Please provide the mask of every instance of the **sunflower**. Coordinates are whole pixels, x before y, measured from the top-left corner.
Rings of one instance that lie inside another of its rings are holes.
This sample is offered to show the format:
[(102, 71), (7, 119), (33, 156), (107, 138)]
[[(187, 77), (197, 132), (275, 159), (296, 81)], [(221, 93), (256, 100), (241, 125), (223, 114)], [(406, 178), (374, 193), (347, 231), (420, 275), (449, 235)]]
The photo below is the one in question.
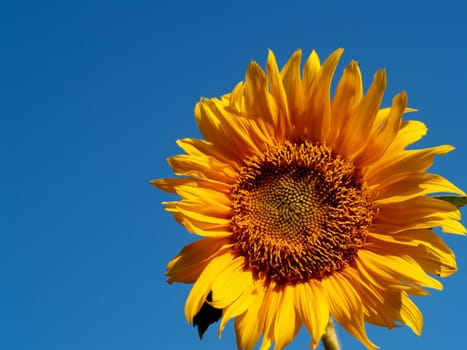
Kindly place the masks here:
[(165, 203), (165, 209), (190, 232), (202, 237), (184, 248), (168, 265), (169, 282), (194, 283), (184, 306), (187, 322), (197, 324), (201, 335), (210, 323), (220, 319), (219, 336), (229, 320), (234, 319), (238, 349), (252, 349), (260, 342), (260, 349), (281, 349), (291, 342), (303, 324), (311, 335), (311, 348), (316, 348), (331, 317), (369, 349), (378, 348), (366, 337), (365, 322), (389, 328), (405, 324), (417, 334), (421, 333), (423, 321), (421, 313), (409, 297), (429, 294), (424, 288), (442, 289), (441, 283), (432, 276), (448, 276), (456, 271), (455, 255), (430, 228), (440, 227), (443, 232), (463, 234), (467, 231), (460, 222), (460, 213), (454, 205), (434, 197), (433, 193), (447, 193), (464, 196), (463, 191), (441, 176), (426, 172), (436, 155), (443, 155), (454, 149), (448, 145), (419, 149), (406, 149), (425, 135), (427, 128), (420, 121), (402, 120), (403, 114), (408, 112), (406, 92), (394, 96), (391, 107), (380, 108), (387, 80), (384, 70), (377, 71), (370, 86), (364, 94), (358, 64), (353, 61), (346, 67), (331, 99), (330, 94), (333, 75), (343, 50), (338, 48), (322, 64), (314, 50), (301, 68), (301, 50), (296, 51), (280, 71), (273, 52), (269, 52), (265, 72), (253, 61), (247, 69), (245, 81), (236, 85), (232, 92), (218, 98), (204, 98), (195, 106), (195, 117), (204, 139), (188, 138), (176, 141), (185, 153), (168, 158), (168, 162), (178, 177), (153, 180), (153, 184), (164, 191), (177, 194), (182, 200)]

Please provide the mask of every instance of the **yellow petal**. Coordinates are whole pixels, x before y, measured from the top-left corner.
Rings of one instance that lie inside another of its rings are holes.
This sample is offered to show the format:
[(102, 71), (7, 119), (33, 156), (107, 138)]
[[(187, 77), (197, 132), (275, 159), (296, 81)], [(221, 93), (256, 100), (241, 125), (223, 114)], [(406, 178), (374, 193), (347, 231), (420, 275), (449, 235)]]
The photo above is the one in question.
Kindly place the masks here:
[(173, 203), (168, 203), (165, 209), (172, 213), (173, 217), (191, 233), (195, 233), (201, 236), (208, 237), (226, 237), (232, 235), (228, 221), (222, 222), (223, 219), (217, 219), (221, 222), (211, 222), (216, 220), (215, 218), (209, 216), (197, 214), (180, 208), (177, 202)]
[(422, 196), (407, 200), (403, 202), (387, 204), (381, 204), (377, 206), (379, 210), (378, 215), (374, 221), (375, 225), (382, 224), (392, 225), (395, 229), (400, 231), (408, 229), (428, 228), (435, 227), (441, 227), (443, 231), (448, 232), (464, 234), (467, 230), (457, 221), (461, 218), (459, 210), (453, 205), (447, 202), (435, 198), (425, 197)]
[(396, 321), (402, 322), (408, 325), (416, 334), (420, 334), (423, 323), (423, 319), (420, 312), (407, 295), (406, 291), (397, 289), (391, 289), (391, 286), (384, 282), (375, 282), (375, 276), (371, 277), (361, 267), (361, 263), (357, 263), (358, 268), (348, 268), (344, 271), (354, 280), (354, 286), (362, 299), (365, 312), (365, 320), (370, 323), (391, 329), (397, 326)]
[(156, 187), (166, 192), (171, 193), (176, 193), (176, 188), (179, 186), (189, 184), (193, 184), (194, 183), (193, 179), (185, 178), (163, 178), (161, 179), (151, 180), (151, 184)]
[(185, 306), (185, 314), (187, 321), (191, 324), (195, 315), (199, 312), (202, 306), (211, 290), (211, 286), (218, 276), (223, 273), (227, 266), (233, 262), (234, 258), (231, 254), (223, 254), (213, 258), (206, 267), (194, 284), (187, 298)]
[(374, 162), (380, 158), (386, 151), (395, 138), (400, 128), (402, 116), (406, 109), (407, 105), (407, 97), (404, 91), (394, 97), (391, 109), (387, 118), (381, 125), (379, 122), (375, 124), (369, 141), (365, 148), (354, 160), (355, 164), (360, 167), (363, 167)]
[(297, 50), (290, 58), (281, 71), (281, 75), (283, 82), (283, 84), (287, 97), (288, 108), (294, 134), (290, 136), (293, 138), (303, 136), (303, 130), (305, 130), (306, 122), (302, 116), (304, 109), (304, 93), (300, 76), (300, 72), (301, 50)]
[(244, 115), (245, 113), (244, 92), (244, 84), (243, 82), (239, 82), (235, 87), (230, 95), (228, 109), (233, 112), (232, 113), (240, 115)]
[(402, 123), (401, 128), (398, 133), (394, 141), (391, 145), (390, 149), (392, 152), (396, 152), (404, 150), (407, 146), (419, 141), (425, 134), (426, 136), (427, 128), (421, 121), (410, 120)]
[(226, 324), (229, 320), (238, 316), (245, 313), (251, 307), (252, 303), (256, 301), (256, 295), (255, 297), (256, 289), (253, 284), (250, 284), (250, 288), (245, 289), (245, 291), (234, 301), (223, 309), (222, 318), (219, 327), (218, 336), (222, 333)]
[(423, 318), (422, 314), (418, 308), (408, 296), (404, 291), (402, 294), (402, 305), (400, 313), (401, 315), (401, 320), (410, 327), (415, 334), (420, 335), (422, 331), (423, 325)]
[(260, 349), (268, 349), (274, 340), (274, 327), (281, 301), (281, 292), (276, 290), (275, 286), (276, 285), (272, 284), (266, 288), (265, 295), (261, 307), (259, 311), (258, 318), (263, 325), (263, 340), (261, 344)]
[(331, 125), (331, 132), (329, 138), (329, 143), (334, 144), (342, 127), (347, 120), (351, 112), (360, 102), (363, 94), (362, 79), (361, 74), (357, 62), (353, 61), (345, 68), (343, 75), (338, 84), (331, 105), (332, 116)]
[[(177, 202), (171, 202), (166, 204), (166, 210), (170, 212), (176, 212), (193, 221), (197, 221), (202, 223), (206, 223), (206, 225), (214, 225), (218, 227), (228, 228), (230, 224), (230, 219), (227, 214), (227, 213), (222, 210), (220, 206), (211, 208), (213, 206), (208, 206), (204, 207), (204, 210), (201, 210), (199, 204), (192, 205), (191, 207), (188, 201), (181, 201)], [(220, 212), (212, 214), (211, 210), (220, 210)], [(186, 206), (184, 202), (188, 202)], [(224, 210), (231, 210), (227, 208)]]
[(303, 91), (308, 94), (311, 92), (311, 88), (321, 68), (320, 61), (316, 51), (313, 50), (307, 59), (304, 66), (303, 71), (302, 86), (303, 84)]
[(229, 166), (223, 163), (212, 157), (208, 156), (178, 155), (169, 158), (168, 161), (169, 164), (177, 175), (191, 176), (196, 178), (212, 180), (229, 184), (233, 183), (237, 175), (235, 171)]
[(274, 350), (280, 350), (289, 344), (297, 334), (301, 324), (297, 318), (294, 307), (294, 286), (286, 285), (279, 291), (281, 299), (275, 318), (274, 327)]
[(407, 255), (402, 256), (388, 255), (381, 255), (365, 249), (361, 249), (359, 252), (359, 258), (368, 271), (386, 280), (388, 285), (397, 284), (409, 284), (441, 290), (443, 285), (440, 282), (426, 274), (424, 270), (420, 266), (414, 259)]
[(209, 262), (216, 256), (226, 252), (225, 250), (230, 248), (231, 240), (228, 238), (202, 238), (184, 247), (175, 258), (170, 261), (167, 267), (167, 271), (166, 275), (170, 277), (168, 281), (170, 283), (177, 282), (190, 283), (194, 283)]
[(389, 151), (376, 163), (364, 169), (363, 171), (365, 178), (370, 186), (379, 187), (383, 182), (387, 182), (393, 179), (398, 179), (403, 175), (424, 172), (432, 165), (435, 155), (443, 155), (453, 150), (454, 148), (448, 145), (443, 145), (435, 147), (417, 150), (402, 151)]
[(195, 116), (197, 120), (199, 128), (206, 140), (211, 142), (223, 156), (240, 162), (248, 155), (260, 152), (258, 148), (258, 140), (268, 140), (264, 135), (251, 134), (250, 122), (246, 118), (232, 114), (226, 110), (219, 100), (211, 99), (205, 99), (195, 106)]
[(331, 314), (337, 322), (369, 349), (377, 349), (377, 346), (368, 339), (365, 328), (362, 301), (352, 285), (344, 276), (339, 273), (333, 273), (332, 275), (322, 281), (323, 285), (327, 290)]
[(383, 283), (379, 283), (364, 271), (357, 270), (358, 268), (349, 267), (343, 272), (353, 280), (353, 285), (357, 293), (361, 296), (364, 313), (365, 321), (373, 324), (391, 329), (396, 326), (395, 321), (398, 320), (398, 311), (400, 308), (400, 297), (401, 292), (392, 290), (388, 286)]
[(269, 80), (269, 86), (271, 95), (273, 96), (276, 102), (278, 111), (277, 117), (274, 122), (275, 130), (275, 134), (279, 141), (283, 141), (290, 136), (292, 124), (290, 118), (286, 92), (282, 81), (274, 53), (270, 50), (269, 50), (267, 62), (266, 66)]
[(449, 276), (457, 270), (456, 260), (454, 254), (450, 248), (443, 242), (439, 236), (432, 231), (427, 229), (420, 229), (400, 232), (396, 234), (390, 235), (371, 233), (368, 238), (365, 248), (383, 255), (393, 255), (398, 254), (411, 256), (423, 269), (429, 273), (443, 277)]
[(380, 106), (386, 85), (386, 75), (384, 71), (378, 71), (375, 75), (372, 83), (369, 89), (358, 105), (352, 110), (341, 131), (338, 138), (336, 147), (340, 155), (351, 159), (360, 152), (361, 148), (368, 142), (368, 136)]
[(378, 192), (374, 199), (375, 199), (375, 205), (399, 202), (427, 194), (440, 193), (451, 193), (465, 196), (466, 194), (459, 188), (446, 179), (436, 174), (417, 173), (397, 179), (393, 177), (389, 178), (387, 182), (383, 183), (378, 186)]
[(242, 270), (246, 260), (242, 257), (238, 257), (230, 265), (226, 267), (222, 274), (217, 277), (217, 278), (213, 283), (211, 289), (212, 293), (210, 305), (219, 309), (223, 309), (231, 304), (243, 294), (247, 290), (251, 290), (253, 283), (251, 272)]
[(178, 146), (185, 151), (186, 155), (201, 156), (206, 156), (211, 157), (216, 159), (220, 162), (224, 164), (226, 169), (229, 168), (236, 172), (238, 171), (240, 167), (236, 161), (220, 153), (217, 147), (210, 142), (205, 140), (194, 138), (184, 138), (176, 141)]
[(261, 335), (263, 328), (263, 323), (259, 320), (258, 316), (264, 297), (264, 292), (263, 288), (258, 288), (255, 290), (256, 294), (252, 295), (253, 299), (248, 309), (242, 314), (235, 319), (235, 326), (237, 345), (238, 349), (247, 350), (252, 350), (257, 343)]
[(307, 101), (305, 109), (305, 115), (308, 120), (308, 123), (313, 126), (308, 128), (308, 133), (311, 140), (327, 143), (328, 138), (331, 128), (331, 112), (330, 91), (332, 79), (337, 65), (344, 49), (338, 49), (331, 54), (325, 61), (322, 66), (316, 79), (315, 78), (311, 90), (311, 95)]
[(263, 337), (263, 339), (261, 343), (260, 348), (259, 350), (269, 350), (273, 342), (273, 340), (271, 338), (267, 337)]
[(176, 193), (181, 197), (188, 201), (193, 201), (201, 203), (205, 205), (215, 205), (217, 204), (226, 208), (226, 209), (230, 207), (230, 201), (228, 196), (229, 194), (224, 192), (226, 186), (220, 185), (216, 186), (211, 182), (211, 187), (205, 182), (198, 181), (200, 182), (191, 182), (186, 184), (182, 184), (176, 187)]
[(268, 88), (268, 81), (266, 75), (256, 62), (252, 62), (247, 69), (245, 87), (244, 86), (245, 102), (245, 106), (248, 118), (256, 122), (262, 121), (265, 122), (261, 124), (264, 128), (263, 133), (271, 137), (275, 137), (275, 133), (277, 122), (278, 112), (276, 103), (269, 93)]
[(190, 218), (205, 222), (207, 221), (212, 224), (219, 224), (225, 227), (225, 226), (232, 215), (230, 206), (225, 206), (220, 203), (218, 205), (212, 204), (214, 198), (204, 198), (201, 200), (186, 200), (180, 201), (173, 205), (175, 209), (172, 209), (170, 204), (165, 207), (169, 211), (175, 211), (186, 216), (185, 213), (193, 213), (193, 215), (187, 214)]
[(309, 346), (313, 349), (316, 349), (323, 334), (324, 334), (326, 326), (329, 320), (329, 307), (326, 295), (322, 289), (321, 282), (316, 280), (310, 280), (309, 283), (300, 283), (296, 285), (294, 289), (295, 295), (294, 299), (295, 303), (295, 307), (298, 317), (302, 320), (312, 337), (312, 341)]

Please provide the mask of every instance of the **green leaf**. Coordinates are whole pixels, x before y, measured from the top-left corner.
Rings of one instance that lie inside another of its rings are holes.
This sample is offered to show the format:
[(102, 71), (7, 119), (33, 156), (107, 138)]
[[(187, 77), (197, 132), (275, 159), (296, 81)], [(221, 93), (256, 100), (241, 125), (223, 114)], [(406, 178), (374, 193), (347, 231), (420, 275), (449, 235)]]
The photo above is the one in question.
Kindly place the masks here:
[(462, 197), (458, 196), (437, 196), (433, 198), (435, 198), (448, 202), (454, 205), (458, 208), (460, 208), (465, 205), (467, 205), (467, 197), (463, 196)]

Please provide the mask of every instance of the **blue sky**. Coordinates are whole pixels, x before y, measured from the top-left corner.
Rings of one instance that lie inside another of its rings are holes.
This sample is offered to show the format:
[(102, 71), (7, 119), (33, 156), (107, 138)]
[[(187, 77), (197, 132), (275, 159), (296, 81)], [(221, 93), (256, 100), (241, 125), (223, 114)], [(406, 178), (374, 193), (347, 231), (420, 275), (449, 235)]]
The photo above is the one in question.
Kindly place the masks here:
[[(460, 1), (427, 2), (385, 1), (236, 1), (2, 1), (0, 3), (0, 210), (0, 348), (12, 350), (235, 349), (233, 327), (228, 325), (220, 341), (212, 327), (201, 342), (185, 320), (182, 309), (190, 286), (165, 284), (164, 272), (167, 261), (192, 239), (159, 205), (169, 197), (149, 185), (149, 180), (172, 174), (164, 159), (178, 152), (175, 139), (199, 135), (193, 117), (193, 106), (201, 96), (218, 96), (229, 91), (243, 77), (248, 61), (255, 60), (264, 65), (268, 48), (274, 49), (280, 66), (297, 47), (307, 53), (315, 48), (323, 59), (338, 46), (346, 49), (337, 73), (352, 59), (359, 61), (367, 87), (376, 69), (387, 68), (388, 84), (385, 105), (399, 90), (407, 90), (410, 105), (421, 110), (410, 117), (424, 121), (431, 130), (420, 146), (452, 143), (458, 150), (438, 160), (433, 168), (466, 190), (465, 165), (467, 151), (466, 126), (467, 106), (465, 99), (467, 84), (466, 6)], [(369, 337), (384, 349), (430, 349), (467, 347), (465, 332), (467, 261), (467, 239), (443, 235), (458, 256), (459, 273), (444, 280), (445, 290), (416, 300), (426, 319), (422, 337), (415, 336), (406, 328), (389, 330), (368, 326)], [(364, 349), (358, 342), (339, 330), (344, 349)], [(305, 349), (310, 339), (303, 330), (288, 349)]]

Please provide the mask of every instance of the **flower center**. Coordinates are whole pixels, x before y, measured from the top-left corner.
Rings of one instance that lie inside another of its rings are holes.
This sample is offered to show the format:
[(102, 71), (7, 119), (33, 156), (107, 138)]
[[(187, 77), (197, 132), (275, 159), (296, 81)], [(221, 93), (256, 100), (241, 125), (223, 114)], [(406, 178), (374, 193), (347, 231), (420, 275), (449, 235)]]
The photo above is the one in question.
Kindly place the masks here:
[(336, 155), (331, 148), (324, 145), (305, 141), (293, 143), (289, 142), (271, 149), (260, 156), (251, 157), (241, 171), (237, 181), (232, 188), (233, 214), (231, 222), (236, 249), (245, 257), (246, 265), (259, 278), (280, 283), (295, 283), (312, 279), (320, 279), (342, 269), (354, 260), (358, 251), (364, 244), (375, 213), (372, 206), (370, 194), (363, 181), (359, 171), (351, 162)]

